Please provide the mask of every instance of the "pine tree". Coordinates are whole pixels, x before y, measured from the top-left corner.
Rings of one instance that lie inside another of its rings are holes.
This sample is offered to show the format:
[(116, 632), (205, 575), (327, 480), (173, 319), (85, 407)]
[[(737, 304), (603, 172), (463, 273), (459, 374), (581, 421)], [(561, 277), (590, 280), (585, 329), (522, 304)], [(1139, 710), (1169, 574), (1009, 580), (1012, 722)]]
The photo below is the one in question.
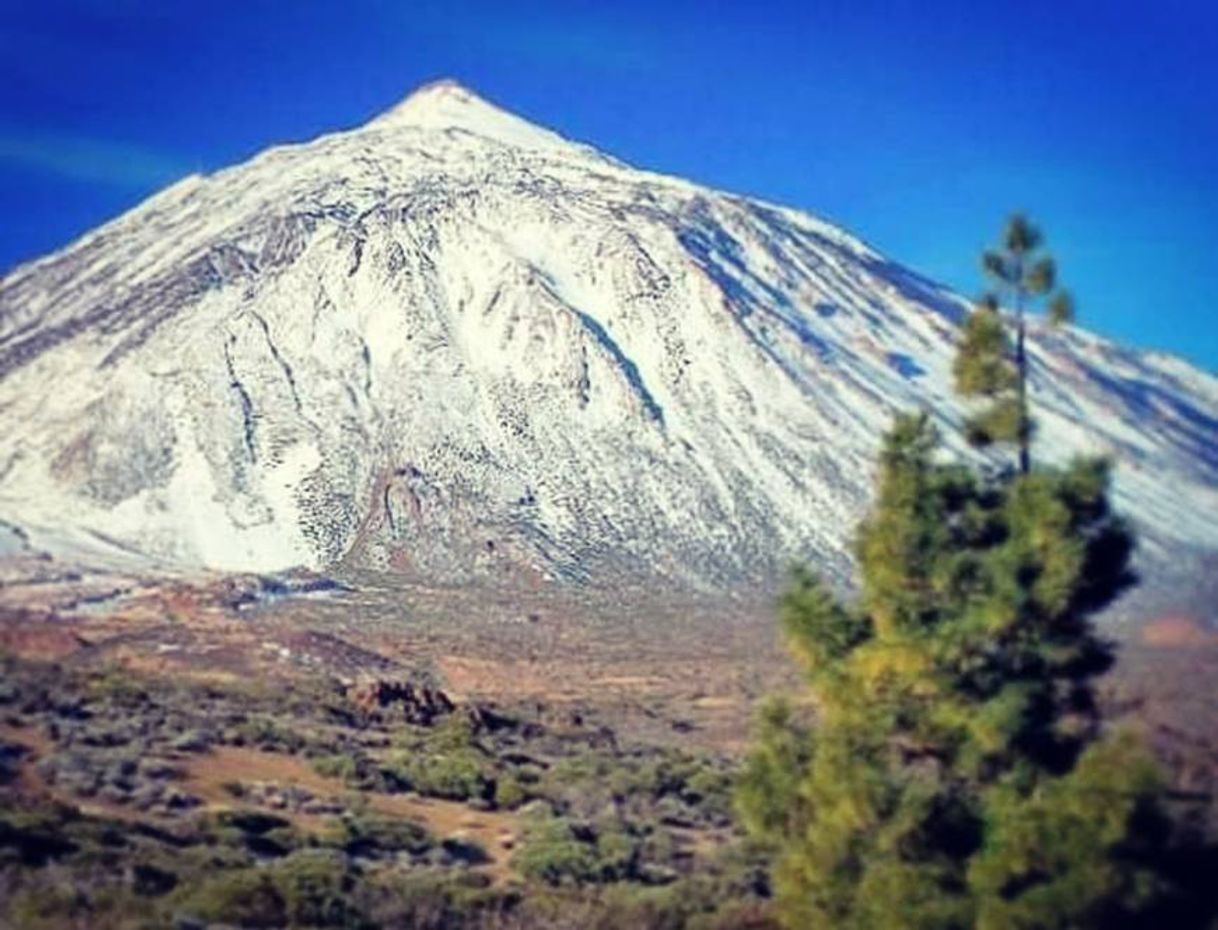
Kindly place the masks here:
[(1156, 771), (1135, 740), (1102, 730), (1092, 683), (1110, 659), (1089, 618), (1129, 583), (1130, 533), (1108, 506), (1108, 467), (1102, 460), (1079, 460), (1067, 468), (986, 478), (968, 467), (938, 462), (936, 435), (925, 415), (899, 417), (882, 451), (877, 503), (857, 534), (856, 553), (863, 583), (856, 605), (843, 604), (806, 571), (798, 574), (780, 605), (784, 636), (806, 676), (816, 726), (802, 728), (788, 706), (769, 709), (738, 789), (737, 806), (747, 830), (773, 850), (775, 894), (786, 925), (803, 930), (1027, 930), (1130, 926), (1158, 888), (1155, 872), (1133, 854), (1156, 795)]
[[(979, 446), (1003, 441), (1017, 443), (1019, 471), (1026, 474), (1031, 468), (1030, 450), (1033, 428), (1028, 399), (1027, 312), (1042, 303), (1051, 325), (1060, 325), (1072, 321), (1075, 309), (1069, 293), (1056, 287), (1057, 268), (1054, 259), (1043, 250), (1043, 234), (1024, 215), (1015, 213), (1008, 221), (999, 248), (985, 250), (981, 264), (994, 289), (983, 296), (966, 322), (955, 364), (956, 388), (963, 396), (985, 398), (989, 404), (969, 422), (969, 439)], [(1013, 311), (1014, 341), (1013, 347), (1001, 309), (1005, 306)]]
[(1207, 840), (1173, 835), (1155, 765), (1136, 738), (1101, 721), (1094, 681), (1112, 662), (1111, 650), (1093, 629), (1092, 618), (1131, 583), (1132, 533), (1109, 505), (1110, 470), (1106, 459), (1078, 458), (1065, 468), (1031, 467), (1024, 312), (1042, 298), (1054, 323), (1070, 319), (1069, 297), (1054, 290), (1055, 269), (1034, 226), (1018, 215), (1007, 226), (1002, 249), (987, 253), (984, 263), (1014, 305), (1014, 346), (996, 294), (985, 297), (967, 322), (954, 368), (958, 391), (988, 401), (969, 429), (975, 443), (1017, 442), (1020, 467), (995, 473), (943, 460), (927, 414), (898, 416), (882, 447), (876, 503), (857, 531), (855, 553), (861, 580), (857, 599), (845, 604), (806, 570), (797, 572), (781, 603), (780, 618), (787, 645), (804, 672), (814, 726), (783, 703), (768, 706), (737, 789), (737, 810), (748, 833), (772, 853), (774, 891), (784, 923), (800, 930), (1084, 930), (1095, 928), (1207, 927), (1218, 912), (1218, 891), (1208, 879), (1218, 852)]

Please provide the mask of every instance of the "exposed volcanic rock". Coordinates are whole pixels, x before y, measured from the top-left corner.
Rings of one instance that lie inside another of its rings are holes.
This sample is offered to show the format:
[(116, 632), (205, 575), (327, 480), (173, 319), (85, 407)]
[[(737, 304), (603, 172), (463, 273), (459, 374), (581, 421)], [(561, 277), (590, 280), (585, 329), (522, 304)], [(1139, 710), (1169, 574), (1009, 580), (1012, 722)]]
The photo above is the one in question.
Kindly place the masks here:
[(348, 696), (360, 709), (368, 713), (389, 710), (409, 724), (429, 727), (438, 720), (451, 714), (456, 710), (456, 706), (444, 691), (436, 688), (400, 681), (373, 680), (358, 683), (349, 690)]

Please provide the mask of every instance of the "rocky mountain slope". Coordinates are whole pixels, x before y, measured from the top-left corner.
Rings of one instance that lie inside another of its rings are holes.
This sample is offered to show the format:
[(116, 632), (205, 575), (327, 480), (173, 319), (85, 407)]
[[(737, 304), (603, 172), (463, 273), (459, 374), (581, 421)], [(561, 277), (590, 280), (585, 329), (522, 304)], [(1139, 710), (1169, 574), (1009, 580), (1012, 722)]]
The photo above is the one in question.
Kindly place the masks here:
[[(853, 524), (867, 499), (878, 438), (894, 411), (929, 406), (959, 448), (959, 411), (949, 391), (952, 344), (965, 302), (834, 227), (803, 213), (635, 169), (502, 111), (453, 83), (430, 84), (369, 124), (303, 144), (277, 147), (224, 172), (187, 178), (60, 251), (0, 278), (0, 516), (38, 546), (123, 553), (184, 565), (259, 571), (340, 563), (444, 579), (505, 575), (525, 582), (662, 578), (703, 588), (768, 582), (795, 558), (841, 573)], [(1081, 449), (1110, 451), (1117, 458), (1119, 501), (1143, 529), (1146, 556), (1218, 549), (1218, 380), (1173, 357), (1124, 349), (1079, 329), (1034, 334), (1033, 385), (1042, 425), (1037, 452), (1056, 459)]]

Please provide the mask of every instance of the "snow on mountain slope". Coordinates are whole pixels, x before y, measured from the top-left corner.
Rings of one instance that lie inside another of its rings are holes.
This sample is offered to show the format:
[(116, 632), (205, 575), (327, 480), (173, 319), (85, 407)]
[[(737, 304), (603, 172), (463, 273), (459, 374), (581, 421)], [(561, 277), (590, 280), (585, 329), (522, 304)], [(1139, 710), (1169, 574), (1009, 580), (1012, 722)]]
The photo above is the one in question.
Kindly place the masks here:
[[(696, 586), (768, 582), (795, 558), (843, 572), (851, 529), (867, 499), (878, 438), (895, 411), (929, 406), (958, 448), (959, 412), (949, 390), (952, 344), (965, 302), (811, 216), (634, 169), (494, 107), (453, 83), (430, 85), (362, 128), (268, 151), (235, 168), (184, 180), (55, 254), (17, 269), (0, 281), (0, 515), (50, 546), (112, 547), (182, 564), (249, 570), (348, 563), (453, 579), (498, 572), (533, 579), (669, 578)], [(1074, 328), (1033, 339), (1034, 389), (1042, 424), (1037, 453), (1058, 459), (1080, 449), (1106, 450), (1117, 458), (1120, 503), (1141, 525), (1152, 550), (1218, 545), (1218, 380), (1168, 356), (1127, 350)]]

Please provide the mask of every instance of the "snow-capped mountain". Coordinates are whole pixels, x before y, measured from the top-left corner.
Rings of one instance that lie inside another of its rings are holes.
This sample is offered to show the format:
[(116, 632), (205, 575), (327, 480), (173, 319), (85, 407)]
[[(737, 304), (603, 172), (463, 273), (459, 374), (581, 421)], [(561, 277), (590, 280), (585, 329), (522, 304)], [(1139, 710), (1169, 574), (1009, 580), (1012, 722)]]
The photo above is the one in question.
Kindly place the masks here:
[[(769, 581), (797, 558), (840, 572), (848, 563), (848, 537), (869, 493), (878, 439), (895, 411), (929, 406), (958, 446), (959, 411), (951, 395), (950, 362), (964, 300), (891, 261), (843, 231), (803, 213), (639, 170), (500, 110), (456, 84), (431, 84), (361, 128), (267, 151), (224, 172), (187, 178), (69, 246), (0, 279), (0, 515), (43, 546), (123, 549), (173, 563), (250, 571), (347, 563), (448, 579), (500, 573), (531, 579), (661, 578), (703, 586)], [(1037, 333), (1032, 344), (1040, 455), (1059, 458), (1081, 449), (1110, 451), (1118, 462), (1119, 502), (1140, 524), (1151, 551), (1218, 549), (1218, 380), (1172, 357), (1123, 349), (1079, 329)]]

